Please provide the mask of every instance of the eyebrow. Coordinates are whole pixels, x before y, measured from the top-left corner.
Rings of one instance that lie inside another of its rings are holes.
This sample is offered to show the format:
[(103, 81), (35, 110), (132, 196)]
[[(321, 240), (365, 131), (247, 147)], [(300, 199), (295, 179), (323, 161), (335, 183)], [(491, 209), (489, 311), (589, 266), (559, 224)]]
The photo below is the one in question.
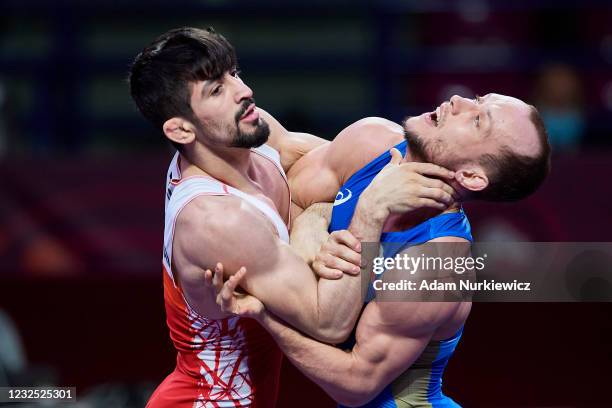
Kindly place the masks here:
[(489, 107), (486, 111), (486, 115), (488, 119), (488, 124), (487, 131), (485, 137), (490, 135), (492, 131), (493, 121), (490, 108)]
[[(492, 126), (493, 120), (490, 108), (487, 108), (486, 113), (486, 115), (488, 119), (488, 125), (487, 134), (484, 136), (488, 136), (490, 135)], [(489, 93), (481, 97), (481, 99), (484, 103), (484, 99), (488, 98), (491, 94), (492, 93)]]

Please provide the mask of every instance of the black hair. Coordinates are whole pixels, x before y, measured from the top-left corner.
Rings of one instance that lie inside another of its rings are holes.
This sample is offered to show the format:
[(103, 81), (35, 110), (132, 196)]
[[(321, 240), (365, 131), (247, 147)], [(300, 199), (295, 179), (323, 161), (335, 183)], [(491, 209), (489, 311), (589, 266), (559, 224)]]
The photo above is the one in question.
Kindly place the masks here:
[[(190, 102), (191, 82), (222, 78), (224, 73), (237, 68), (237, 58), (234, 48), (226, 39), (211, 28), (203, 29), (185, 27), (171, 30), (158, 37), (137, 55), (131, 67), (128, 79), (131, 96), (142, 114), (157, 128), (161, 128), (165, 121), (173, 117), (182, 117), (195, 122), (195, 117)], [(179, 144), (173, 142), (174, 147), (180, 148)]]

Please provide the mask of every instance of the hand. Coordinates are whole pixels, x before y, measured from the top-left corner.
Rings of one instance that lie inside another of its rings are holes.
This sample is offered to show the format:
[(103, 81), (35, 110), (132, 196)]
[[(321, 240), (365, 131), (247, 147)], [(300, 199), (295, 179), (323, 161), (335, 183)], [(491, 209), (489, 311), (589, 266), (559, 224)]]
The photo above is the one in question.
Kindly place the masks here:
[(338, 279), (342, 277), (344, 273), (354, 276), (359, 274), (361, 270), (361, 243), (347, 230), (339, 230), (331, 233), (328, 238), (323, 244), (317, 253), (312, 264), (313, 269), (321, 278), (328, 279)]
[(372, 213), (384, 218), (389, 214), (410, 212), (414, 210), (426, 207), (441, 210), (448, 208), (455, 200), (456, 193), (450, 185), (443, 181), (432, 177), (436, 177), (450, 181), (454, 178), (454, 173), (444, 168), (431, 163), (424, 163), (414, 162), (400, 163), (402, 159), (401, 153), (394, 147), (391, 151), (392, 160), (379, 173), (363, 193), (361, 197), (369, 201), (367, 206)]
[(250, 318), (259, 319), (265, 310), (265, 307), (261, 301), (252, 295), (237, 292), (236, 290), (240, 282), (246, 273), (246, 268), (242, 267), (224, 283), (223, 280), (223, 265), (218, 262), (213, 273), (209, 270), (205, 270), (205, 282), (206, 286), (214, 290), (216, 297), (216, 302), (224, 313)]

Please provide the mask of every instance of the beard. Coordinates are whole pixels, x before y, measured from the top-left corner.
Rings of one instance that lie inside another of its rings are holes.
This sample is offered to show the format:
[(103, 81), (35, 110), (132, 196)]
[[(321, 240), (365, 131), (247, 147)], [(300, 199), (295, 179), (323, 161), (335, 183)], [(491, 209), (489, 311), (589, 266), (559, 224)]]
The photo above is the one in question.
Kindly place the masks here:
[(407, 130), (404, 126), (404, 136), (407, 141), (408, 146), (406, 147), (409, 149), (410, 153), (415, 160), (423, 162), (435, 163), (433, 155), (431, 150), (426, 142), (415, 132)]
[(255, 103), (254, 99), (251, 98), (244, 101), (235, 116), (235, 127), (228, 129), (229, 133), (232, 134), (230, 145), (230, 147), (245, 148), (249, 148), (258, 147), (264, 144), (268, 140), (270, 132), (269, 125), (260, 117), (254, 127), (254, 129), (250, 131), (243, 131), (240, 127), (240, 120), (242, 116), (246, 111), (250, 105)]
[(416, 131), (408, 129), (404, 121), (404, 136), (408, 144), (407, 148), (415, 161), (431, 163), (444, 167), (450, 170), (454, 170), (459, 165), (468, 161), (453, 153), (446, 151), (441, 140), (424, 140)]

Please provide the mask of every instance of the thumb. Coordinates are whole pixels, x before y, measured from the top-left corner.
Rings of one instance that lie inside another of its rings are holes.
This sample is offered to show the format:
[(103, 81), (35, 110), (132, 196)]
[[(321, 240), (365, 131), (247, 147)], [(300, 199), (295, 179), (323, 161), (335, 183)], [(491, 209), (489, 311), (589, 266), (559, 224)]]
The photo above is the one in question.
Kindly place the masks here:
[(389, 164), (398, 165), (401, 161), (403, 158), (399, 150), (395, 148), (392, 148), (391, 150), (390, 148), (391, 160)]

